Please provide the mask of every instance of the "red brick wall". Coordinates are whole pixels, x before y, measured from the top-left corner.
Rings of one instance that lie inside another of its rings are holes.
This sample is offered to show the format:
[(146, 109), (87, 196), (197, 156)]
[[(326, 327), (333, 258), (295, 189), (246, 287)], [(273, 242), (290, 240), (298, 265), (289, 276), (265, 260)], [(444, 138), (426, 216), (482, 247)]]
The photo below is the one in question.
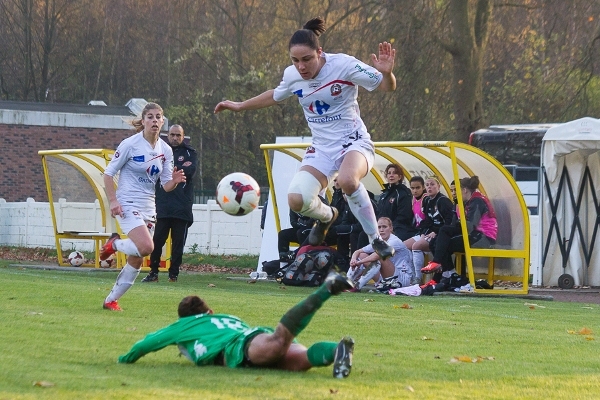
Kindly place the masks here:
[(116, 130), (84, 128), (32, 126), (18, 125), (0, 125), (0, 164), (3, 168), (0, 172), (0, 198), (4, 198), (8, 202), (16, 202), (25, 201), (29, 197), (39, 202), (48, 201), (47, 191), (42, 168), (41, 157), (37, 152), (41, 150), (100, 148), (115, 149), (123, 139), (133, 134), (134, 130)]

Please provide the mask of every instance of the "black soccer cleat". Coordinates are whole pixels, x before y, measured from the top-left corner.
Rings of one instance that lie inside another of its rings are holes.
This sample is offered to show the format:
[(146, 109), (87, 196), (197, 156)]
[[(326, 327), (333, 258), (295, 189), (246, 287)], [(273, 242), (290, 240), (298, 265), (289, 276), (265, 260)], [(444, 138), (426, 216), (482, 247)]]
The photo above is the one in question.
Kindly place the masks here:
[(387, 243), (382, 239), (380, 238), (376, 238), (371, 244), (371, 245), (373, 249), (379, 256), (382, 260), (386, 260), (387, 258), (392, 257), (395, 253), (395, 249)]
[(354, 341), (351, 337), (344, 337), (339, 343), (336, 349), (334, 358), (333, 371), (333, 378), (347, 378), (351, 372)]
[(347, 278), (347, 277), (336, 272), (330, 272), (325, 280), (325, 284), (329, 292), (333, 295), (337, 295), (346, 290), (354, 289), (354, 285), (351, 280)]
[(338, 217), (338, 211), (335, 207), (331, 207), (333, 215), (331, 220), (327, 222), (318, 221), (318, 220), (314, 223), (312, 227), (308, 237), (308, 241), (310, 245), (317, 246), (322, 244), (328, 231), (332, 224)]
[(152, 282), (157, 282), (159, 281), (158, 276), (159, 275), (153, 272), (151, 272), (144, 278), (143, 278), (141, 282), (145, 283)]

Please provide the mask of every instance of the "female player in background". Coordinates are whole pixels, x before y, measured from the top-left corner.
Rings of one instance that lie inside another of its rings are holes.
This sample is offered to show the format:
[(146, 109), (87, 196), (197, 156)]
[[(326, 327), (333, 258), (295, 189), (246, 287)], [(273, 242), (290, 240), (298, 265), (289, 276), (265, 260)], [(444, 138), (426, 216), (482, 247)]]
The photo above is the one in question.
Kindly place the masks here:
[[(171, 191), (180, 183), (185, 182), (184, 170), (173, 170), (173, 155), (171, 147), (159, 137), (164, 121), (162, 108), (157, 103), (148, 103), (143, 109), (141, 118), (131, 121), (137, 133), (125, 139), (121, 142), (105, 170), (103, 179), (112, 217), (117, 219), (122, 230), (129, 238), (123, 240), (114, 232), (102, 248), (99, 259), (104, 260), (119, 250), (127, 255), (127, 263), (121, 270), (111, 291), (104, 301), (103, 308), (115, 311), (122, 311), (117, 301), (133, 284), (140, 271), (144, 257), (153, 252), (153, 239), (154, 225), (156, 221), (155, 186), (159, 177), (165, 191)], [(119, 173), (118, 188), (115, 190), (113, 177)]]

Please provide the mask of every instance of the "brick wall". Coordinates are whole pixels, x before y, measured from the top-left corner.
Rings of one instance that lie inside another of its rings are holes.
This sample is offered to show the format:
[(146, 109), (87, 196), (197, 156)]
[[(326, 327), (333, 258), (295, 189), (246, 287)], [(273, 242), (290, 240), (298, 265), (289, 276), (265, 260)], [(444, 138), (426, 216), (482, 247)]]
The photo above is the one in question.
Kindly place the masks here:
[(4, 198), (8, 202), (20, 202), (32, 198), (39, 202), (48, 201), (47, 193), (39, 150), (94, 148), (100, 148), (115, 149), (123, 139), (133, 134), (134, 130), (67, 127), (34, 126), (24, 125), (6, 125), (0, 124), (0, 162), (3, 167), (0, 173), (0, 198)]

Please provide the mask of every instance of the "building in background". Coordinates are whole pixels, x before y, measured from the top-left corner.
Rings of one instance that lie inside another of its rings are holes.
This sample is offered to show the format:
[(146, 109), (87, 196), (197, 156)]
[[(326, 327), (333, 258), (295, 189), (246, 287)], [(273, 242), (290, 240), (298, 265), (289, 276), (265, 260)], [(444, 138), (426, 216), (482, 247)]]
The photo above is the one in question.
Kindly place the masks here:
[[(39, 202), (48, 200), (39, 150), (94, 148), (115, 149), (122, 140), (135, 132), (127, 121), (140, 113), (147, 102), (143, 99), (132, 99), (123, 106), (108, 106), (102, 101), (90, 101), (87, 105), (77, 104), (45, 103), (0, 101), (0, 159), (4, 167), (0, 173), (0, 197), (9, 202), (19, 202), (32, 198)], [(162, 128), (168, 131), (168, 120)]]

